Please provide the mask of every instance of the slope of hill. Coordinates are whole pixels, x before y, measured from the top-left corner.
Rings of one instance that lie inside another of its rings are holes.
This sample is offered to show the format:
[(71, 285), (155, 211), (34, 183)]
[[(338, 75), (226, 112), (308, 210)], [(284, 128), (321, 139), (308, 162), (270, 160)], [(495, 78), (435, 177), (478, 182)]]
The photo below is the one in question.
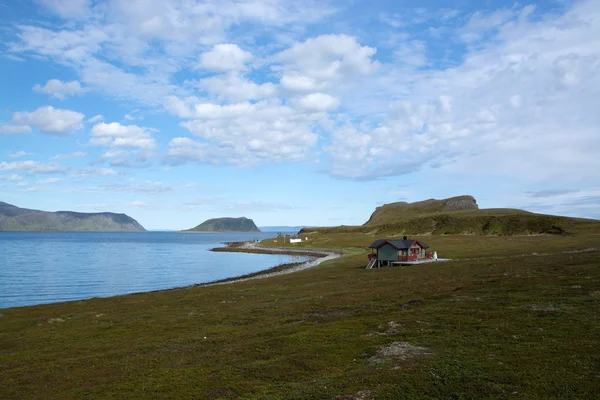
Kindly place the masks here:
[(221, 218), (216, 218), (207, 220), (195, 227), (185, 231), (212, 232), (261, 232), (252, 220), (245, 217), (236, 218), (226, 217)]
[(439, 212), (444, 212), (462, 210), (478, 210), (479, 208), (474, 197), (468, 195), (464, 195), (441, 200), (431, 199), (413, 203), (401, 202), (390, 203), (376, 208), (372, 215), (364, 225), (374, 225), (382, 223), (386, 223), (410, 217)]
[(419, 202), (409, 203), (404, 202), (387, 204), (377, 208), (366, 223), (361, 226), (348, 226), (314, 229), (303, 229), (302, 234), (311, 231), (323, 233), (367, 233), (390, 236), (407, 234), (414, 235), (447, 234), (513, 235), (522, 234), (558, 234), (588, 232), (600, 232), (600, 221), (587, 219), (538, 214), (516, 209), (479, 209), (476, 200), (471, 196), (459, 196), (441, 200), (431, 199)]
[(4, 202), (0, 202), (0, 231), (145, 231), (145, 229), (134, 219), (124, 214), (119, 214), (106, 212), (100, 213), (82, 213), (67, 211), (48, 212), (37, 210), (21, 208)]

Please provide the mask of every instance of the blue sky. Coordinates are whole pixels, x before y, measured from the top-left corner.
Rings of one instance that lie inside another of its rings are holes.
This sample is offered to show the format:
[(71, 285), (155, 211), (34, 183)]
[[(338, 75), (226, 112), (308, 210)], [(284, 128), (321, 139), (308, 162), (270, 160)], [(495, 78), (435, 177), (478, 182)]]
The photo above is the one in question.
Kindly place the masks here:
[(108, 211), (128, 213), (148, 229), (184, 229), (214, 216), (248, 216), (259, 225), (351, 225), (364, 223), (376, 206), (393, 201), (414, 201), (471, 193), (482, 207), (516, 207), (543, 213), (600, 218), (600, 2), (595, 0), (519, 2), (493, 1), (344, 1), (226, 0), (217, 2), (193, 0), (41, 0), (20, 2), (0, 0), (0, 200), (23, 207), (87, 212)]

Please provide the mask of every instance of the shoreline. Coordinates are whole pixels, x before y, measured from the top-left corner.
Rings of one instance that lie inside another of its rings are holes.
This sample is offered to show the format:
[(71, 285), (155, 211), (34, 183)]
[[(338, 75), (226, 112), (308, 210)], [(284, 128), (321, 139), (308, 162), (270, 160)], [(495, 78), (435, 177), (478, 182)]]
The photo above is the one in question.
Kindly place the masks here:
[(240, 276), (222, 279), (216, 281), (191, 285), (194, 287), (203, 287), (228, 284), (256, 279), (260, 279), (275, 276), (292, 273), (315, 267), (324, 262), (341, 257), (343, 253), (339, 252), (324, 250), (307, 249), (273, 248), (262, 247), (250, 242), (235, 242), (223, 247), (214, 248), (210, 251), (221, 252), (239, 252), (263, 254), (274, 254), (297, 255), (316, 257), (312, 260), (301, 263), (295, 263), (283, 264), (264, 270)]
[(325, 250), (301, 249), (277, 248), (271, 248), (258, 246), (251, 242), (234, 242), (224, 247), (219, 247), (211, 249), (208, 251), (223, 252), (240, 252), (262, 254), (275, 254), (307, 256), (314, 258), (305, 262), (287, 263), (281, 264), (265, 269), (250, 273), (217, 280), (200, 283), (192, 283), (188, 285), (171, 287), (162, 289), (155, 289), (103, 296), (96, 296), (85, 298), (71, 299), (24, 305), (17, 305), (5, 307), (0, 307), (0, 310), (5, 310), (24, 307), (34, 307), (81, 301), (86, 301), (94, 299), (104, 299), (135, 295), (147, 293), (153, 293), (184, 289), (195, 287), (204, 287), (228, 284), (292, 273), (314, 267), (326, 261), (340, 257), (345, 253)]

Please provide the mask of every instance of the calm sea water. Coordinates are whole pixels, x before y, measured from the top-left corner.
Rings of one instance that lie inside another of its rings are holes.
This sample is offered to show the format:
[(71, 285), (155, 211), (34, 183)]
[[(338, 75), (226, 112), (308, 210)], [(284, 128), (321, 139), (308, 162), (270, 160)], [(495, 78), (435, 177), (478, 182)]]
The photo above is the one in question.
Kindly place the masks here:
[(113, 233), (97, 232), (38, 233), (28, 232), (0, 232), (0, 308), (92, 298), (178, 287), (237, 276), (269, 268), (284, 263), (306, 261), (307, 257), (237, 253), (225, 253), (208, 251), (228, 241), (240, 241), (273, 237), (275, 233), (196, 233), (162, 232)]

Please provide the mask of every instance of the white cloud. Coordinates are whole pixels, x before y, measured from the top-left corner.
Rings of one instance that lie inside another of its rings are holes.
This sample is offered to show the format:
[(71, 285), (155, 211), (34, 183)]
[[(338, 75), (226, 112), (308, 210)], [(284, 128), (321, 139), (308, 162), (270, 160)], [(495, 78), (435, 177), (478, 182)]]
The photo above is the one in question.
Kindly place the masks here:
[(6, 176), (0, 175), (0, 180), (7, 181), (17, 182), (23, 179), (20, 175), (16, 174), (12, 174), (14, 175)]
[(77, 81), (64, 82), (56, 79), (51, 79), (43, 86), (38, 84), (34, 85), (33, 90), (40, 93), (44, 93), (52, 96), (62, 100), (66, 99), (68, 97), (83, 93), (83, 90), (79, 82)]
[(324, 93), (311, 93), (311, 94), (300, 97), (297, 102), (299, 106), (303, 108), (308, 110), (319, 111), (325, 111), (337, 108), (339, 105), (340, 101), (336, 98)]
[(200, 58), (199, 67), (204, 69), (221, 71), (236, 70), (244, 69), (246, 63), (248, 63), (252, 58), (252, 54), (242, 49), (235, 44), (217, 44), (209, 51), (201, 54)]
[(0, 134), (20, 134), (27, 133), (31, 132), (31, 127), (27, 125), (2, 124), (4, 125), (0, 125)]
[(280, 212), (283, 210), (291, 210), (303, 208), (295, 205), (287, 204), (265, 202), (257, 200), (245, 201), (231, 201), (223, 198), (215, 197), (202, 197), (185, 201), (182, 207), (191, 210), (199, 209), (212, 211), (216, 212), (233, 213), (264, 212)]
[(45, 164), (35, 161), (28, 160), (26, 161), (17, 161), (9, 163), (5, 162), (0, 162), (0, 171), (21, 171), (25, 173), (63, 173), (67, 171), (65, 169), (56, 164)]
[(123, 125), (114, 121), (113, 123), (97, 123), (92, 129), (90, 135), (90, 144), (95, 145), (99, 145), (115, 147), (134, 148), (138, 148), (146, 150), (153, 150), (156, 146), (156, 142), (152, 137), (147, 128), (141, 127), (134, 125)]
[(64, 109), (55, 109), (52, 105), (39, 108), (32, 112), (27, 112), (23, 111), (13, 113), (12, 124), (33, 126), (37, 127), (41, 132), (50, 134), (65, 135), (70, 133), (83, 127), (82, 123), (84, 115), (80, 113)]
[(336, 35), (330, 34), (308, 39), (304, 42), (295, 44), (290, 48), (283, 51), (273, 57), (273, 62), (282, 62), (283, 66), (275, 68), (283, 71), (281, 82), (287, 89), (312, 90), (319, 88), (333, 86), (353, 77), (370, 74), (376, 71), (379, 64), (370, 58), (376, 54), (376, 48), (360, 45), (354, 37), (342, 34)]
[(208, 103), (198, 103), (194, 105), (194, 117), (201, 119), (210, 119), (214, 120), (225, 119), (248, 116), (252, 111), (258, 107), (251, 103), (247, 102), (242, 103), (228, 104), (224, 105)]
[(556, 186), (549, 186), (555, 189), (545, 189), (531, 192), (519, 193), (507, 193), (502, 199), (505, 204), (509, 204), (513, 207), (525, 209), (529, 211), (546, 214), (557, 215), (567, 215), (576, 217), (593, 218), (599, 218), (598, 209), (598, 205), (600, 202), (600, 187), (591, 185), (591, 187), (579, 189), (568, 188), (556, 189)]
[(195, 97), (189, 97), (183, 100), (176, 96), (166, 96), (163, 101), (163, 105), (166, 110), (172, 114), (181, 118), (190, 118), (193, 116), (193, 112), (191, 108), (193, 104), (200, 100)]
[(112, 24), (125, 25), (127, 35), (170, 42), (174, 47), (168, 50), (180, 52), (200, 45), (222, 43), (228, 29), (233, 25), (251, 24), (258, 23), (264, 28), (292, 23), (299, 25), (319, 20), (332, 13), (332, 9), (315, 0), (306, 1), (300, 4), (283, 0), (251, 0), (247, 1), (225, 0), (217, 2), (197, 2), (174, 0), (138, 0), (134, 2), (123, 0), (111, 2), (109, 9)]
[(141, 184), (110, 184), (102, 186), (99, 189), (102, 191), (120, 192), (129, 193), (160, 194), (172, 191), (172, 187), (167, 185), (162, 182), (158, 181), (146, 181)]
[(117, 171), (110, 168), (97, 168), (89, 167), (84, 169), (76, 170), (70, 175), (75, 178), (83, 178), (91, 176), (100, 176), (105, 177), (114, 176), (118, 175)]
[(10, 54), (3, 54), (2, 57), (3, 57), (10, 60), (18, 62), (23, 62), (27, 61), (23, 58)]
[(86, 157), (87, 153), (79, 151), (69, 154), (60, 154), (56, 155), (51, 158), (53, 160), (65, 160), (69, 159)]
[[(78, 81), (88, 90), (95, 90), (113, 97), (155, 105), (170, 95), (190, 95), (175, 83), (174, 74), (187, 70), (191, 59), (199, 56), (208, 68), (219, 71), (242, 68), (252, 55), (227, 39), (231, 29), (240, 27), (249, 37), (253, 34), (268, 35), (276, 30), (296, 30), (318, 21), (335, 12), (333, 8), (316, 0), (308, 0), (299, 4), (285, 0), (225, 0), (217, 2), (205, 1), (157, 0), (113, 0), (105, 2), (86, 0), (38, 0), (45, 8), (66, 19), (81, 19), (60, 24), (49, 22), (35, 26), (34, 18), (16, 26), (15, 39), (7, 42), (9, 56), (13, 58), (20, 56), (38, 58), (70, 68), (78, 74)], [(237, 35), (236, 40), (247, 44), (248, 37)]]
[[(385, 94), (382, 101), (396, 97), (385, 113), (335, 130), (328, 150), (333, 164), (332, 175), (341, 177), (363, 179), (405, 174), (424, 168), (437, 168), (438, 173), (453, 177), (468, 173), (470, 177), (492, 174), (532, 182), (539, 182), (566, 179), (582, 182), (593, 178), (595, 171), (600, 170), (600, 159), (594, 149), (600, 148), (600, 138), (597, 134), (600, 118), (595, 101), (600, 95), (600, 22), (600, 7), (592, 2), (580, 2), (563, 16), (539, 20), (515, 17), (523, 15), (523, 9), (514, 8), (511, 15), (493, 15), (488, 18), (494, 26), (493, 39), (468, 50), (463, 63), (450, 68), (438, 70), (420, 70), (417, 65), (386, 66), (369, 84), (358, 101), (350, 104), (352, 110), (370, 109), (373, 105), (370, 93)], [(477, 20), (488, 20), (485, 15), (478, 15)]]
[[(173, 92), (177, 91), (177, 87), (170, 82), (170, 75), (176, 70), (170, 71), (168, 65), (170, 61), (161, 59), (151, 63), (165, 63), (167, 71), (160, 71), (161, 66), (148, 65), (150, 71), (146, 73), (134, 73), (114, 64), (94, 58), (90, 58), (84, 63), (80, 73), (82, 81), (88, 86), (90, 86), (101, 92), (120, 99), (130, 99), (143, 104), (148, 104), (152, 105), (159, 104), (161, 99)], [(136, 67), (137, 62), (133, 62)]]
[(107, 159), (121, 157), (125, 157), (131, 154), (132, 152), (133, 151), (123, 149), (115, 148), (116, 149), (111, 149), (103, 153), (101, 157), (104, 159)]
[(415, 40), (410, 41), (405, 41), (399, 44), (398, 48), (395, 50), (394, 54), (399, 63), (410, 66), (415, 67), (421, 67), (426, 65), (428, 61), (426, 53), (427, 51), (425, 43), (421, 41)]
[(299, 75), (299, 72), (288, 72), (282, 77), (280, 81), (280, 85), (284, 88), (292, 91), (305, 92), (317, 90), (326, 85), (322, 83), (319, 83), (314, 79), (310, 77)]
[(209, 103), (199, 103), (194, 105), (192, 114), (195, 119), (180, 124), (201, 138), (204, 142), (198, 142), (188, 138), (174, 138), (169, 145), (169, 153), (174, 163), (189, 160), (210, 163), (228, 163), (245, 166), (265, 162), (299, 161), (306, 157), (309, 150), (316, 145), (318, 137), (312, 130), (313, 126), (319, 122), (319, 117), (309, 113), (304, 113), (282, 104), (275, 99), (256, 103), (241, 103), (223, 106)]
[(257, 84), (243, 77), (236, 73), (230, 73), (228, 74), (218, 75), (203, 79), (197, 82), (197, 86), (213, 94), (216, 94), (219, 99), (236, 102), (250, 100), (258, 100), (275, 96), (278, 88), (275, 84), (268, 82), (261, 84)]
[(88, 15), (89, 11), (90, 4), (90, 0), (36, 0), (48, 9), (57, 15), (65, 19), (77, 19), (82, 18)]
[[(597, 129), (600, 124), (595, 106), (600, 86), (598, 70), (600, 55), (599, 2), (584, 0), (564, 6), (565, 16), (557, 12), (545, 14), (527, 5), (457, 17), (456, 10), (440, 10), (428, 16), (425, 9), (381, 17), (389, 25), (429, 23), (437, 29), (415, 37), (391, 31), (383, 24), (380, 34), (361, 33), (361, 39), (341, 33), (311, 37), (307, 25), (333, 12), (317, 2), (294, 3), (276, 0), (228, 1), (216, 3), (172, 0), (141, 0), (134, 2), (115, 0), (105, 3), (94, 2), (85, 12), (95, 18), (48, 28), (18, 25), (18, 37), (7, 45), (11, 54), (30, 55), (66, 66), (78, 73), (78, 82), (103, 94), (161, 107), (185, 121), (180, 124), (196, 136), (172, 138), (168, 150), (173, 163), (189, 161), (251, 165), (263, 162), (298, 161), (319, 154), (321, 166), (331, 163), (330, 173), (338, 177), (364, 179), (409, 173), (424, 168), (436, 168), (444, 174), (487, 173), (516, 174), (521, 179), (550, 179), (568, 175), (583, 180), (599, 168), (595, 149), (599, 147)], [(134, 126), (107, 124), (91, 135), (90, 142), (109, 146), (102, 156), (118, 165), (125, 158), (157, 147), (149, 129)], [(30, 129), (28, 121), (18, 124), (0, 125), (0, 133), (23, 133)], [(433, 47), (430, 34), (442, 35), (447, 40), (438, 40)], [(277, 43), (261, 41), (276, 32)], [(396, 35), (386, 43), (377, 39), (390, 33)], [(328, 147), (318, 148), (320, 135)], [(198, 59), (203, 67), (191, 73)], [(362, 32), (356, 25), (345, 32)], [(87, 121), (98, 124), (100, 116)]]
[[(496, 29), (516, 17), (520, 14), (518, 8), (514, 8), (510, 9), (500, 9), (490, 13), (486, 13), (477, 11), (471, 15), (468, 22), (461, 30), (461, 38), (466, 42), (471, 42), (482, 39), (484, 35), (492, 30)], [(525, 13), (525, 17), (533, 11), (528, 5), (522, 9)]]
[(12, 158), (18, 158), (28, 156), (32, 154), (24, 151), (17, 151), (19, 152), (11, 153), (8, 156)]
[(60, 182), (62, 180), (59, 178), (47, 178), (49, 179), (39, 180), (35, 183), (40, 184), (51, 184)]
[(146, 208), (150, 207), (150, 204), (147, 203), (142, 201), (133, 201), (131, 204), (132, 207), (141, 208)]
[(95, 116), (86, 120), (86, 123), (96, 123), (104, 120), (104, 117), (101, 115), (99, 114)]
[(380, 20), (385, 23), (393, 27), (394, 28), (400, 28), (406, 25), (408, 25), (407, 24), (403, 22), (401, 16), (398, 14), (388, 14), (382, 13), (379, 17)]
[[(284, 0), (225, 0), (217, 3), (173, 0), (113, 0), (106, 2), (55, 0), (39, 0), (54, 12), (65, 18), (72, 16), (84, 19), (60, 25), (48, 23), (41, 27), (28, 22), (17, 26), (16, 39), (6, 43), (11, 56), (21, 55), (38, 58), (73, 69), (78, 75), (78, 82), (88, 90), (94, 90), (119, 99), (133, 100), (146, 105), (159, 105), (165, 97), (175, 95), (180, 97), (192, 94), (178, 85), (176, 73), (189, 71), (189, 60), (197, 56), (210, 71), (227, 71), (241, 68), (252, 59), (252, 54), (227, 40), (229, 28), (243, 26), (250, 37), (254, 31), (264, 36), (274, 29), (292, 29), (285, 24), (295, 24), (293, 30), (318, 21), (336, 11), (316, 0), (307, 0), (300, 5)], [(244, 95), (222, 95), (239, 100), (267, 97), (271, 89), (268, 84), (254, 87), (252, 82), (245, 82)], [(239, 41), (247, 43), (247, 37), (238, 37)]]
[(44, 57), (48, 57), (55, 60), (60, 63), (72, 66), (80, 66), (92, 58), (93, 54), (99, 51), (104, 43), (110, 39), (109, 35), (101, 29), (91, 26), (80, 29), (67, 30), (69, 29), (57, 30), (47, 29), (34, 26), (21, 25), (19, 27), (20, 31), (17, 35), (20, 41), (16, 43), (11, 43), (9, 47), (12, 52), (34, 52)]
[(124, 120), (130, 121), (139, 120), (143, 120), (144, 118), (140, 109), (135, 109), (125, 114), (123, 117)]

